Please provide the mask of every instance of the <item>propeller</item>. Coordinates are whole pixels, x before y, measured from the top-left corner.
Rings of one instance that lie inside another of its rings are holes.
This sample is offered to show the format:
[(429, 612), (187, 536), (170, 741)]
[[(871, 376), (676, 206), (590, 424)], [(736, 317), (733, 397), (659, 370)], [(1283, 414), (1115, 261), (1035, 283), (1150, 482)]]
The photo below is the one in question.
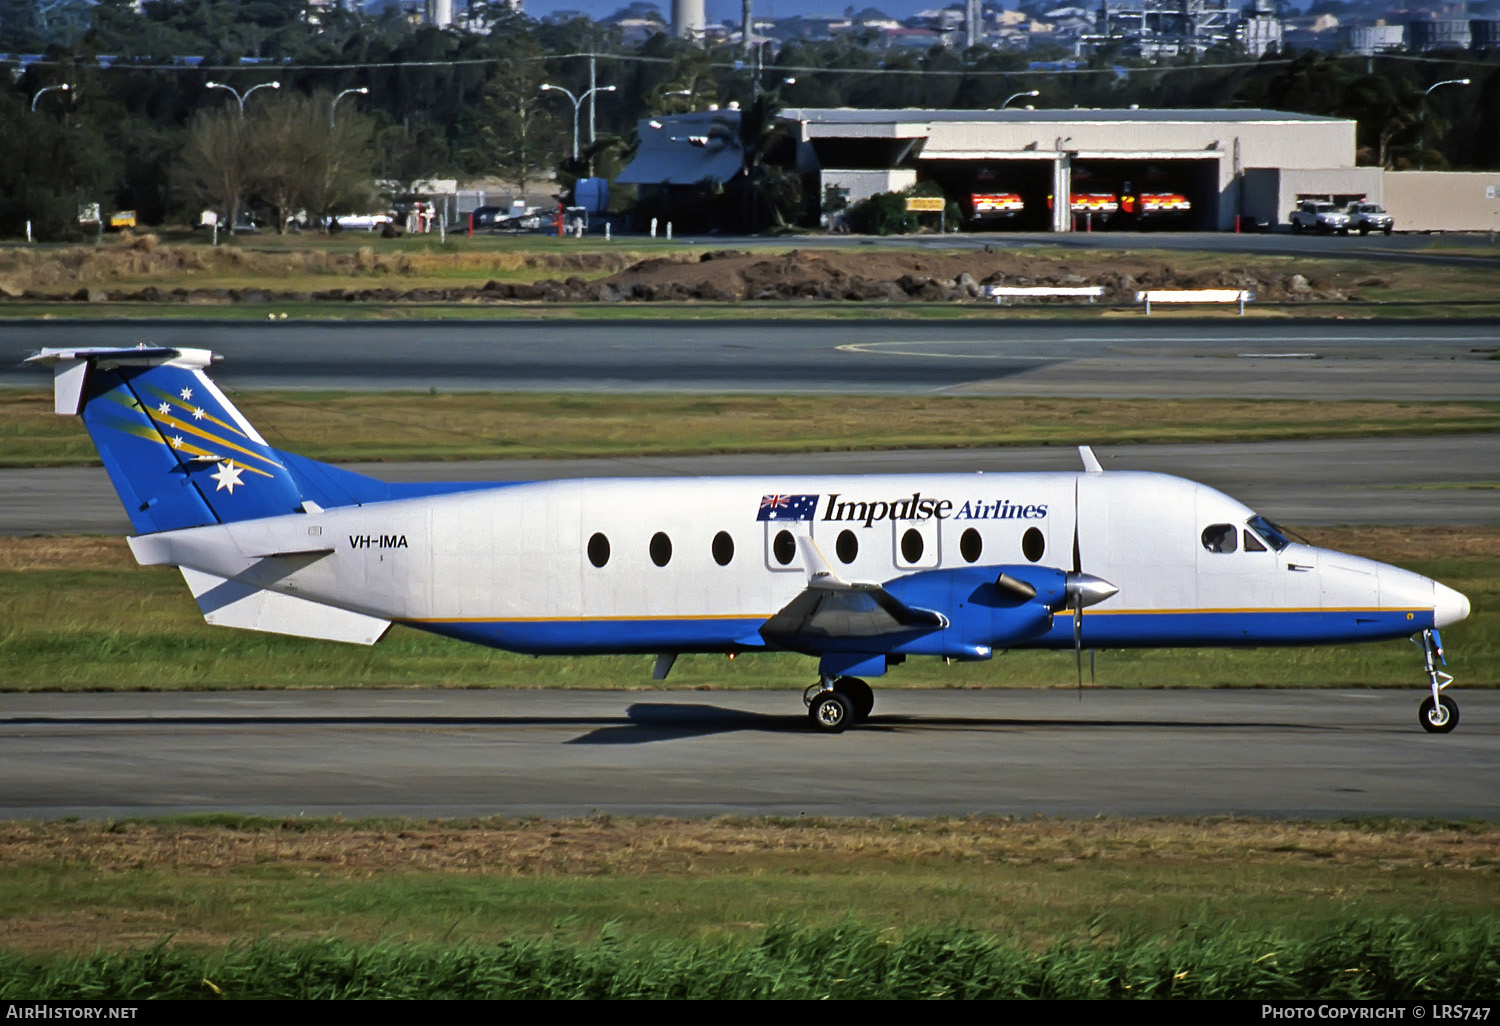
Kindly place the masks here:
[[(1078, 679), (1078, 692), (1080, 702), (1082, 698), (1082, 611), (1084, 607), (1099, 603), (1118, 593), (1118, 588), (1109, 582), (1094, 575), (1083, 573), (1080, 554), (1078, 484), (1075, 478), (1075, 514), (1072, 544), (1072, 568), (1065, 576), (1065, 592), (1066, 602), (1073, 610), (1073, 633)], [(1090, 682), (1094, 683), (1095, 655), (1094, 650), (1090, 649)]]

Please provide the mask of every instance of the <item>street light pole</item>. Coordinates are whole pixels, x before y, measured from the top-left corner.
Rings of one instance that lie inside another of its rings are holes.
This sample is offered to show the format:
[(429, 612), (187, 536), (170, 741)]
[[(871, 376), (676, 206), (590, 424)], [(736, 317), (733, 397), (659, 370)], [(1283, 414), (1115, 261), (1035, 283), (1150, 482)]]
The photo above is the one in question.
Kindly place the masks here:
[(330, 104), (330, 127), (335, 127), (335, 113), (338, 102), (346, 95), (355, 94), (366, 95), (369, 91), (367, 87), (360, 87), (343, 90), (339, 93)]
[(1425, 170), (1425, 115), (1428, 96), (1435, 90), (1442, 86), (1449, 85), (1457, 85), (1466, 86), (1470, 84), (1470, 78), (1444, 80), (1436, 83), (1428, 88), (1423, 95), (1419, 117), (1420, 124), (1419, 133), (1419, 171)]
[(64, 83), (64, 84), (48, 86), (42, 88), (34, 95), (30, 106), (31, 112), (35, 112), (37, 107), (37, 103), (43, 94), (52, 91), (68, 91), (72, 88), (70, 84)]
[(1016, 99), (1023, 97), (1030, 97), (1034, 98), (1040, 95), (1040, 90), (1030, 90), (1016, 93), (1006, 98), (999, 109), (1005, 109), (1009, 103)]
[(580, 111), (583, 101), (597, 92), (611, 92), (616, 91), (616, 86), (595, 87), (588, 90), (580, 97), (574, 95), (571, 91), (564, 87), (547, 83), (543, 83), (540, 87), (540, 91), (562, 91), (574, 105), (572, 140), (572, 160), (576, 166), (578, 159), (578, 136)]
[(263, 88), (280, 89), (280, 84), (278, 80), (267, 83), (262, 83), (251, 87), (242, 94), (233, 87), (226, 84), (211, 81), (206, 83), (206, 88), (212, 89), (216, 88), (227, 90), (235, 96), (238, 104), (240, 120), (244, 119), (245, 101), (253, 92)]

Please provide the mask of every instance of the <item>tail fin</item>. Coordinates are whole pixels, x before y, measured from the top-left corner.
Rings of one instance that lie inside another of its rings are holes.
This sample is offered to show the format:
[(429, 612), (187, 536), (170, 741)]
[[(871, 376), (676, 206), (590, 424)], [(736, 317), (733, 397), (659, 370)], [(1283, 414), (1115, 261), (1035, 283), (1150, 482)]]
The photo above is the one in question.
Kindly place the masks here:
[(266, 442), (203, 371), (214, 359), (208, 350), (143, 346), (135, 348), (43, 349), (27, 361), (54, 365), (55, 409), (58, 414), (80, 413), (136, 531), (146, 533), (292, 513), (301, 509), (304, 500), (298, 482), (285, 464), (285, 457)]

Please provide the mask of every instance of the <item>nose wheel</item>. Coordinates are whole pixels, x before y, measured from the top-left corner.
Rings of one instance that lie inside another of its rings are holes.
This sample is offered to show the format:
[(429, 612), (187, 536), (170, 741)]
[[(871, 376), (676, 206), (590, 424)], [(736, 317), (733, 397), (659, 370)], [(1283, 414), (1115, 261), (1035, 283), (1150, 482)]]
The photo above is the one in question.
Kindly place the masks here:
[(1419, 722), (1424, 729), (1431, 733), (1450, 733), (1457, 725), (1460, 719), (1458, 704), (1446, 696), (1439, 696), (1435, 701), (1431, 696), (1422, 702), (1419, 711)]
[(1459, 709), (1456, 701), (1440, 693), (1453, 682), (1453, 677), (1437, 668), (1436, 661), (1446, 664), (1440, 636), (1436, 630), (1424, 630), (1419, 637), (1411, 639), (1423, 650), (1425, 672), (1429, 675), (1431, 695), (1422, 702), (1419, 708), (1418, 720), (1423, 729), (1430, 733), (1449, 733), (1456, 727), (1459, 721)]
[(803, 697), (812, 725), (821, 732), (839, 733), (867, 718), (873, 707), (874, 701), (873, 691), (863, 679), (848, 676), (835, 678), (822, 677), (818, 683), (808, 688)]

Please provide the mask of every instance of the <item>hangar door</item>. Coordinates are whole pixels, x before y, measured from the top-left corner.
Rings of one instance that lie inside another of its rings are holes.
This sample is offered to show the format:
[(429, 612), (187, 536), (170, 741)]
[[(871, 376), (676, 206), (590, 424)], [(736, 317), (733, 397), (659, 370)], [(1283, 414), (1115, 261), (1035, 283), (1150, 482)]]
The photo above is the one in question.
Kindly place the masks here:
[(1049, 153), (1046, 158), (920, 161), (918, 179), (934, 182), (941, 187), (946, 198), (959, 206), (962, 229), (974, 231), (1018, 230), (1046, 231), (1051, 223), (1049, 207), (1054, 161)]
[(1081, 154), (1071, 161), (1074, 230), (1081, 230), (1090, 222), (1093, 230), (1217, 230), (1218, 221), (1220, 164), (1218, 158), (1109, 157)]

